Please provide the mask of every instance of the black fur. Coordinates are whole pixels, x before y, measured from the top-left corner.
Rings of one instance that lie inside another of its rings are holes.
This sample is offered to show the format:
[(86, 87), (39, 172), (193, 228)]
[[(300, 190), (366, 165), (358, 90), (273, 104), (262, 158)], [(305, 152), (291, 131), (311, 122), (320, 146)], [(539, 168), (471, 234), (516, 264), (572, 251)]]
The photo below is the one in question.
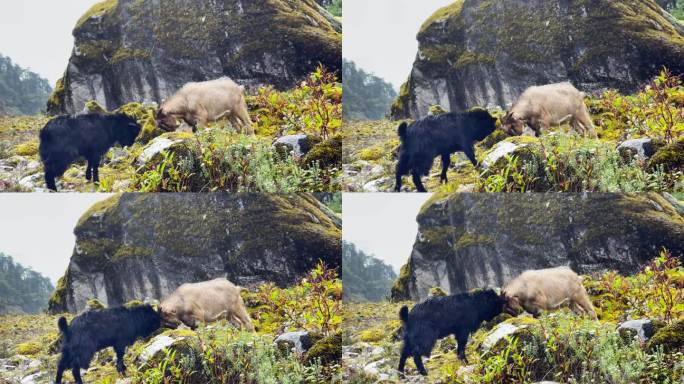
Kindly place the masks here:
[(409, 313), (407, 306), (401, 308), (399, 315), (404, 327), (404, 342), (401, 354), (398, 370), (403, 373), (406, 359), (412, 357), (421, 375), (427, 375), (421, 356), (429, 357), (437, 340), (452, 334), (456, 337), (458, 358), (466, 362), (465, 349), (469, 335), (477, 329), (483, 321), (488, 321), (492, 319), (503, 311), (505, 299), (491, 289), (449, 296), (431, 298), (413, 307)]
[(137, 338), (149, 336), (161, 326), (161, 319), (159, 313), (149, 305), (142, 305), (129, 308), (122, 307), (98, 310), (88, 311), (74, 318), (69, 326), (63, 316), (58, 321), (58, 327), (63, 335), (62, 349), (56, 377), (56, 383), (60, 384), (64, 370), (71, 369), (76, 383), (83, 383), (80, 374), (80, 369), (87, 369), (95, 353), (100, 350), (112, 346), (117, 354), (117, 371), (125, 374), (124, 357), (126, 347), (134, 344)]
[(101, 158), (116, 142), (125, 147), (133, 144), (141, 129), (136, 120), (123, 114), (102, 115), (98, 114), (88, 114), (74, 117), (68, 116), (61, 116), (53, 119), (40, 131), (40, 143), (39, 152), (45, 168), (45, 179), (47, 187), (52, 190), (56, 191), (55, 177), (61, 177), (71, 164), (80, 158), (84, 158), (88, 161), (86, 173), (86, 178), (90, 181), (99, 182), (99, 166)]
[(487, 111), (479, 109), (462, 113), (448, 113), (437, 116), (431, 116), (418, 120), (410, 125), (403, 123), (399, 126), (398, 132), (401, 142), (401, 147), (399, 153), (399, 159), (396, 170), (396, 178), (395, 191), (400, 193), (402, 184), (402, 176), (410, 173), (419, 192), (426, 192), (420, 177), (428, 175), (435, 157), (441, 156), (442, 162), (442, 170), (440, 178), (442, 182), (447, 183), (447, 172), (451, 162), (450, 155), (458, 151), (463, 151), (472, 163), (477, 166), (475, 155), (474, 144), (489, 136), (496, 128), (496, 120)]

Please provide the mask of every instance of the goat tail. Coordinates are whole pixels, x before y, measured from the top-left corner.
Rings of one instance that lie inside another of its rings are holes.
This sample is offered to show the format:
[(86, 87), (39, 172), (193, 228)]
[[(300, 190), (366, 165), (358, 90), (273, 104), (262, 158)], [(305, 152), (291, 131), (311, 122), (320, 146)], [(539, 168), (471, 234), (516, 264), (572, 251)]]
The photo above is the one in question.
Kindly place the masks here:
[(58, 327), (61, 332), (66, 336), (69, 334), (69, 327), (67, 321), (65, 317), (60, 317), (58, 320)]
[(405, 304), (400, 310), (399, 312), (399, 316), (402, 322), (406, 323), (408, 322), (408, 318), (409, 312), (408, 308)]
[(408, 125), (406, 122), (402, 122), (399, 127), (398, 130), (398, 134), (402, 142), (405, 141), (406, 141), (407, 135), (407, 131)]

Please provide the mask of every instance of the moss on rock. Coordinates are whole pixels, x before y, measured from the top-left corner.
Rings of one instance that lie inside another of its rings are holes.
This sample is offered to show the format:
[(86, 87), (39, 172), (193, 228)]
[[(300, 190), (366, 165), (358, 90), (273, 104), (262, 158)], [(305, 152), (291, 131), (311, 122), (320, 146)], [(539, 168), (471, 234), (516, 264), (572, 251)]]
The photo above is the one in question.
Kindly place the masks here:
[(90, 310), (94, 310), (105, 309), (106, 307), (101, 301), (95, 298), (93, 298), (88, 300), (86, 304), (88, 309)]
[(66, 90), (65, 85), (65, 78), (63, 77), (57, 80), (56, 85), (52, 93), (48, 99), (47, 106), (47, 110), (48, 114), (52, 115), (56, 115), (60, 113), (64, 110), (64, 103)]
[(662, 168), (666, 171), (670, 172), (675, 171), (684, 171), (684, 137), (673, 143), (662, 147), (649, 159), (648, 166), (651, 170)]
[(50, 297), (48, 301), (48, 314), (55, 314), (67, 312), (67, 301), (68, 289), (67, 285), (68, 275), (68, 269), (64, 276), (58, 279), (57, 285), (55, 290)]
[(101, 18), (115, 11), (118, 5), (119, 1), (117, 0), (106, 0), (98, 3), (94, 5), (80, 17), (77, 23), (75, 28), (78, 29), (82, 27), (89, 19), (94, 18)]
[(38, 154), (39, 144), (37, 140), (32, 140), (34, 141), (25, 142), (14, 147), (14, 154), (21, 156), (34, 156)]
[(15, 353), (19, 355), (34, 356), (42, 352), (42, 345), (36, 342), (29, 342), (25, 343), (18, 344), (15, 348)]
[(646, 348), (648, 351), (653, 352), (660, 348), (665, 352), (671, 352), (680, 350), (684, 350), (684, 319), (681, 319), (671, 324), (660, 329), (647, 341)]
[(411, 268), (411, 260), (401, 267), (399, 276), (393, 285), (391, 289), (391, 297), (393, 301), (401, 301), (410, 300), (410, 293), (409, 284), (415, 279), (412, 275)]
[(306, 154), (302, 160), (303, 163), (310, 166), (318, 162), (319, 167), (325, 169), (336, 167), (341, 167), (342, 159), (342, 136), (338, 134), (329, 139), (324, 141), (321, 143), (316, 145)]
[(342, 360), (342, 333), (339, 331), (318, 341), (306, 352), (304, 359), (308, 364), (312, 364), (316, 362), (319, 362), (324, 365), (329, 365)]

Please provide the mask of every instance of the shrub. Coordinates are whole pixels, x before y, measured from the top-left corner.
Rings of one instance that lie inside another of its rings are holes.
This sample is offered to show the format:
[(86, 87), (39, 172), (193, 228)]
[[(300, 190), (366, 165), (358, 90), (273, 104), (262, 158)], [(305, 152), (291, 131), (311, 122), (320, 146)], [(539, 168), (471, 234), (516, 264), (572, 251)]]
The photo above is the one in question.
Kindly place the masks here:
[(281, 156), (272, 148), (270, 140), (266, 140), (257, 136), (233, 135), (226, 129), (210, 128), (199, 133), (197, 139), (198, 150), (171, 154), (167, 152), (156, 166), (138, 175), (134, 183), (134, 189), (146, 192), (195, 192), (218, 191), (275, 192), (297, 192), (301, 191), (328, 192), (337, 188), (333, 181), (339, 171), (335, 169), (321, 169), (316, 162), (308, 167), (304, 167), (290, 155)]
[(508, 156), (502, 164), (485, 171), (481, 174), (477, 184), (477, 190), (485, 192), (585, 192), (621, 192), (672, 191), (682, 176), (682, 171), (666, 170), (664, 166), (658, 165), (650, 167), (636, 159), (623, 159), (611, 143), (607, 143), (587, 138), (578, 138), (572, 134), (558, 133), (543, 136), (533, 143), (529, 144), (533, 147), (524, 157)]
[(245, 301), (250, 309), (250, 314), (260, 332), (278, 332), (304, 329), (310, 331), (320, 332), (327, 335), (338, 330), (341, 324), (342, 318), (340, 303), (342, 295), (342, 284), (337, 275), (336, 271), (327, 267), (324, 263), (320, 262), (298, 285), (288, 288), (280, 288), (271, 283), (263, 284), (254, 292), (244, 292)]
[(481, 383), (516, 383), (549, 380), (570, 383), (675, 383), (678, 378), (674, 373), (675, 360), (661, 351), (657, 351), (651, 354), (644, 351), (637, 340), (624, 341), (617, 333), (613, 324), (598, 322), (579, 317), (569, 312), (565, 311), (543, 317), (539, 325), (528, 325), (530, 335), (520, 339), (516, 337), (510, 338), (501, 351), (479, 361), (476, 367), (475, 381)]
[(625, 139), (644, 136), (663, 139), (667, 142), (673, 142), (684, 133), (684, 109), (680, 103), (684, 96), (684, 90), (681, 79), (668, 70), (664, 68), (658, 76), (654, 79), (640, 92), (634, 95), (624, 96), (615, 91), (607, 91), (597, 100), (590, 100), (590, 105), (594, 111), (599, 113), (598, 121), (599, 125), (598, 133), (601, 137), (611, 139)]
[(659, 256), (654, 260), (641, 272), (632, 276), (622, 276), (614, 272), (607, 272), (597, 280), (589, 279), (584, 280), (585, 286), (592, 297), (599, 316), (603, 320), (621, 321), (627, 318), (639, 318), (644, 317), (661, 319), (668, 323), (684, 315), (684, 269), (679, 259), (666, 250), (662, 250)]
[(342, 87), (337, 81), (336, 74), (329, 72), (324, 66), (319, 66), (315, 72), (310, 75), (295, 89), (285, 92), (279, 92), (270, 87), (261, 88), (256, 96), (248, 97), (248, 102), (253, 113), (253, 119), (255, 123), (255, 130), (259, 135), (276, 136), (299, 133), (314, 135), (319, 135), (325, 139), (339, 129), (342, 123)]
[(139, 375), (137, 381), (151, 384), (162, 383), (223, 383), (227, 384), (288, 383), (322, 383), (327, 381), (323, 368), (317, 364), (306, 365), (296, 355), (278, 349), (269, 337), (245, 332), (234, 333), (222, 327), (209, 330), (200, 336), (202, 349), (187, 351), (181, 356), (176, 356), (176, 352), (168, 352), (166, 357), (155, 367), (146, 370)]

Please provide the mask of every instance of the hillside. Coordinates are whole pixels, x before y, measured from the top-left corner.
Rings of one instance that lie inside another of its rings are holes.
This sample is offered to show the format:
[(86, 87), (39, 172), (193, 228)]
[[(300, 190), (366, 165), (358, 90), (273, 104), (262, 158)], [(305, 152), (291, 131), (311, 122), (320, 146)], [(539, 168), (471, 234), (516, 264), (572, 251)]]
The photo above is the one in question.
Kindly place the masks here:
[(397, 94), (392, 85), (386, 82), (382, 79), (372, 74), (366, 72), (352, 61), (343, 59), (343, 76), (342, 74), (344, 92), (343, 95), (343, 117), (345, 121), (364, 120), (379, 120), (388, 117), (392, 103), (397, 96)]
[(49, 279), (34, 271), (15, 262), (12, 257), (4, 254), (0, 252), (0, 315), (7, 314), (36, 314), (47, 310), (48, 299), (54, 288)]
[[(579, 135), (566, 123), (551, 127), (536, 138), (528, 132), (521, 136), (511, 137), (499, 128), (474, 147), (479, 166), (474, 168), (461, 151), (453, 154), (447, 184), (440, 184), (439, 175), (441, 164), (437, 158), (428, 177), (423, 180), (428, 191), (449, 193), (457, 191), (472, 192), (684, 192), (684, 89), (682, 77), (664, 69), (632, 95), (610, 90), (585, 99), (598, 135), (596, 139)], [(345, 140), (343, 155), (344, 190), (360, 192), (389, 191), (393, 189), (399, 139), (396, 132), (400, 122), (384, 119), (379, 121), (345, 122), (343, 129)], [(487, 110), (495, 117), (502, 118), (505, 112), (496, 106)], [(415, 190), (409, 176), (405, 178), (404, 192)], [(445, 109), (432, 105), (432, 113), (443, 113)]]
[(360, 250), (354, 244), (344, 241), (342, 248), (342, 262), (343, 268), (342, 277), (344, 289), (344, 295), (343, 297), (345, 302), (362, 302), (369, 301), (373, 302), (380, 301), (389, 297), (391, 288), (394, 281), (397, 277), (391, 266), (386, 264), (381, 260)]
[(456, 341), (450, 336), (437, 342), (429, 359), (423, 359), (428, 372), (428, 377), (420, 377), (411, 359), (406, 362), (406, 377), (400, 377), (397, 370), (401, 346), (401, 323), (398, 316), (400, 306), (407, 305), (410, 309), (416, 302), (387, 302), (360, 304), (344, 303), (343, 357), (345, 362), (344, 381), (355, 383), (474, 383), (487, 384), (558, 383), (590, 384), (595, 383), (639, 383), (648, 384), (679, 383), (684, 372), (684, 339), (681, 332), (684, 327), (684, 287), (681, 283), (684, 273), (681, 263), (665, 254), (655, 255), (648, 268), (630, 276), (623, 276), (614, 272), (584, 277), (584, 283), (598, 315), (598, 321), (576, 315), (565, 308), (555, 312), (546, 312), (536, 319), (526, 314), (515, 318), (504, 314), (481, 326), (470, 338), (466, 349), (467, 363), (456, 359)]
[(53, 91), (48, 81), (32, 71), (23, 68), (13, 63), (11, 59), (0, 54), (0, 115), (35, 115), (45, 110), (45, 106), (48, 98)]

